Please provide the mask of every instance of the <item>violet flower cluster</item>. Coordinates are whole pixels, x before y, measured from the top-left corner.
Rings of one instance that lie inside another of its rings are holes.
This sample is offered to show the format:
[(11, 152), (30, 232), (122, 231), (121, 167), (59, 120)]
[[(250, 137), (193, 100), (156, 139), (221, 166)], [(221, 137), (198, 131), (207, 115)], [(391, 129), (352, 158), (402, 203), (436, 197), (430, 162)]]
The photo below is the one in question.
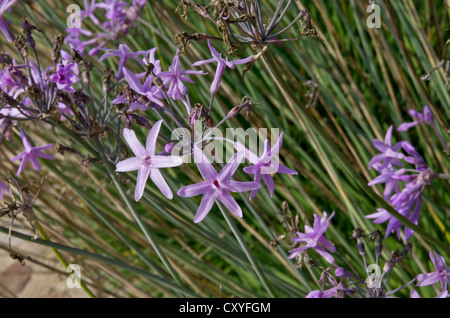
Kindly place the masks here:
[[(121, 36), (125, 36), (135, 27), (135, 23), (140, 17), (140, 12), (147, 2), (144, 0), (133, 0), (131, 3), (120, 0), (108, 0), (104, 1), (92, 0), (84, 0), (84, 10), (81, 10), (80, 15), (81, 16), (80, 27), (76, 26), (67, 29), (68, 36), (65, 38), (70, 47), (75, 50), (81, 55), (89, 47), (88, 55), (95, 55), (105, 48), (109, 42), (118, 40)], [(87, 20), (91, 22), (102, 31), (91, 31), (84, 28), (87, 24)], [(103, 24), (100, 20), (104, 20)]]
[[(61, 38), (55, 37), (52, 55), (53, 64), (44, 70), (37, 59), (28, 58), (28, 47), (34, 50), (32, 31), (37, 29), (30, 24), (24, 24), (25, 38), (15, 44), (27, 64), (20, 64), (4, 55), (6, 68), (0, 72), (0, 84), (3, 104), (1, 128), (11, 135), (12, 129), (22, 121), (51, 118), (57, 122), (67, 121), (72, 132), (85, 138), (92, 138), (112, 133), (108, 126), (117, 118), (120, 132), (120, 117), (125, 124), (122, 135), (135, 156), (122, 160), (118, 143), (110, 153), (104, 144), (105, 156), (115, 164), (117, 172), (138, 171), (134, 197), (137, 202), (142, 197), (149, 178), (167, 199), (173, 199), (173, 194), (159, 169), (178, 167), (184, 162), (181, 157), (171, 154), (171, 147), (165, 147), (165, 151), (156, 153), (156, 142), (161, 133), (162, 119), (151, 125), (146, 113), (150, 110), (169, 117), (181, 128), (185, 125), (173, 109), (175, 101), (180, 101), (186, 109), (186, 117), (190, 122), (202, 118), (204, 122), (212, 123), (209, 114), (215, 96), (219, 91), (226, 68), (234, 69), (236, 65), (246, 64), (252, 60), (252, 56), (242, 59), (229, 60), (221, 56), (208, 39), (208, 45), (213, 58), (191, 64), (195, 66), (216, 62), (217, 67), (210, 91), (211, 101), (207, 112), (192, 108), (187, 85), (195, 82), (189, 76), (206, 75), (203, 71), (183, 69), (178, 49), (168, 70), (162, 70), (160, 61), (156, 59), (157, 48), (133, 52), (125, 43), (119, 43), (117, 49), (105, 48), (111, 40), (117, 40), (121, 34), (126, 34), (137, 18), (146, 1), (134, 0), (131, 4), (120, 0), (92, 1), (85, 0), (81, 15), (83, 27), (68, 28), (65, 42), (69, 44), (72, 53), (63, 51)], [(297, 172), (282, 165), (275, 159), (282, 145), (282, 136), (271, 149), (267, 140), (264, 151), (259, 157), (240, 144), (235, 146), (238, 151), (219, 173), (207, 160), (202, 150), (197, 145), (191, 149), (198, 168), (205, 180), (200, 183), (183, 187), (177, 192), (180, 197), (203, 196), (194, 221), (199, 222), (205, 218), (216, 200), (221, 201), (235, 216), (242, 217), (242, 211), (231, 193), (251, 191), (251, 200), (257, 195), (263, 179), (273, 197), (275, 187), (272, 175), (277, 172), (285, 174), (297, 174)], [(112, 58), (119, 59), (117, 70), (114, 76), (106, 70), (102, 79), (105, 96), (100, 106), (96, 107), (95, 100), (86, 88), (90, 85), (90, 64), (84, 56), (88, 47), (87, 55), (94, 55), (102, 51), (99, 62)], [(53, 144), (33, 147), (24, 131), (20, 128), (20, 134), (25, 150), (10, 160), (21, 162), (17, 174), (21, 175), (29, 161), (35, 170), (40, 171), (39, 158), (51, 160), (56, 158), (42, 151), (52, 148)], [(254, 181), (244, 182), (231, 180), (245, 156), (253, 165), (244, 169), (245, 173), (254, 175)], [(144, 148), (132, 128), (133, 121), (139, 125), (150, 128)], [(118, 93), (110, 102), (119, 110), (114, 114), (112, 107), (108, 109), (108, 95), (114, 82), (116, 86), (122, 84), (126, 85), (123, 90), (115, 89)], [(132, 59), (146, 69), (141, 73), (132, 72), (129, 63)], [(96, 33), (83, 28), (89, 25), (89, 21), (101, 31)], [(35, 96), (23, 93), (34, 87)], [(2, 9), (10, 7), (10, 3), (2, 2)], [(30, 69), (30, 78), (24, 72), (26, 68)], [(172, 131), (171, 125), (165, 124)]]
[(327, 220), (327, 213), (323, 212), (322, 218), (316, 214), (314, 214), (314, 223), (312, 229), (309, 225), (305, 225), (305, 233), (297, 232), (297, 236), (291, 239), (291, 241), (301, 244), (301, 246), (293, 249), (289, 251), (290, 254), (289, 259), (294, 258), (304, 251), (311, 248), (313, 249), (324, 258), (327, 262), (332, 264), (335, 263), (335, 259), (330, 253), (335, 253), (337, 248), (327, 240), (324, 235), (328, 229), (330, 222), (334, 215), (334, 211)]
[[(178, 190), (177, 194), (181, 197), (191, 197), (203, 195), (200, 205), (194, 219), (195, 224), (202, 221), (210, 211), (216, 200), (221, 202), (235, 215), (239, 217), (243, 216), (241, 208), (231, 194), (231, 192), (243, 192), (252, 191), (252, 196), (256, 195), (253, 191), (258, 190), (261, 186), (260, 181), (245, 182), (237, 181), (231, 179), (241, 164), (244, 157), (249, 155), (250, 151), (240, 144), (237, 148), (238, 152), (231, 157), (223, 169), (219, 173), (210, 162), (202, 150), (195, 144), (193, 148), (193, 158), (204, 180), (199, 183), (185, 186)], [(172, 192), (157, 169), (162, 168), (175, 167), (183, 164), (183, 159), (175, 155), (155, 155), (155, 144), (162, 121), (160, 120), (153, 127), (148, 136), (145, 150), (141, 145), (137, 139), (133, 131), (129, 129), (124, 129), (124, 136), (126, 140), (136, 157), (130, 158), (117, 163), (116, 171), (123, 172), (138, 170), (138, 174), (135, 195), (136, 202), (142, 197), (146, 182), (149, 175), (155, 184), (163, 194), (169, 199), (173, 198)], [(286, 168), (291, 173), (296, 174), (297, 172), (281, 165), (277, 166), (276, 168), (272, 165), (271, 173), (281, 172), (286, 174)], [(274, 185), (271, 175), (272, 182), (268, 184), (270, 190), (273, 195)], [(266, 161), (267, 167), (271, 167), (270, 158)], [(276, 146), (281, 147), (281, 142), (279, 139)], [(266, 148), (269, 142), (266, 141)], [(267, 158), (264, 154), (262, 158)], [(260, 166), (255, 169), (261, 169)], [(165, 150), (163, 153), (168, 154)]]
[[(393, 144), (392, 139), (393, 125), (387, 131), (384, 142), (379, 140), (374, 140), (373, 144), (380, 153), (374, 156), (369, 163), (369, 167), (374, 169), (380, 174), (370, 182), (368, 186), (373, 186), (377, 184), (385, 184), (383, 198), (388, 202), (402, 215), (417, 225), (420, 218), (420, 212), (422, 205), (424, 192), (436, 175), (412, 144), (406, 141), (401, 141)], [(378, 212), (366, 216), (366, 218), (374, 219), (374, 223), (383, 223), (388, 222), (386, 230), (386, 237), (395, 232), (399, 240), (401, 239), (401, 231), (402, 223), (390, 214), (385, 209), (378, 209)], [(423, 115), (416, 111), (411, 111), (410, 114), (416, 120), (410, 123), (402, 124), (397, 130), (404, 131), (421, 123), (425, 123), (430, 125), (434, 125), (433, 118), (429, 108), (425, 106)], [(409, 228), (405, 226), (405, 239), (408, 240), (414, 232)], [(413, 165), (413, 167), (405, 167), (406, 164)]]

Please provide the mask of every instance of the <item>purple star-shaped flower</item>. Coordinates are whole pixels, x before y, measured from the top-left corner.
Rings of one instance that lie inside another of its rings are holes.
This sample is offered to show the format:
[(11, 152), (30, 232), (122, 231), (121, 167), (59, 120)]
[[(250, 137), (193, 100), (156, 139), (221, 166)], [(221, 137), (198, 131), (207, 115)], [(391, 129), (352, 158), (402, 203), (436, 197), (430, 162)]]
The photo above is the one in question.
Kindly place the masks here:
[(14, 34), (10, 31), (8, 26), (9, 22), (5, 21), (2, 17), (2, 14), (12, 6), (16, 1), (17, 0), (1, 0), (0, 3), (0, 29), (6, 38), (8, 42), (12, 43), (14, 40)]
[(194, 145), (193, 153), (195, 162), (205, 181), (195, 184), (182, 187), (177, 194), (182, 197), (191, 197), (204, 194), (194, 219), (195, 224), (202, 221), (210, 211), (216, 199), (223, 203), (235, 216), (242, 217), (242, 211), (240, 207), (233, 197), (230, 192), (243, 192), (255, 190), (261, 186), (255, 182), (240, 182), (231, 180), (231, 178), (239, 166), (243, 158), (243, 152), (234, 154), (219, 174), (206, 157), (201, 149)]
[(439, 255), (435, 250), (429, 254), (435, 268), (436, 272), (431, 273), (427, 274), (421, 274), (416, 277), (418, 282), (415, 286), (425, 286), (434, 284), (440, 281), (441, 283), (441, 290), (446, 292), (448, 284), (450, 284), (450, 266), (446, 266), (444, 257)]
[(137, 138), (133, 130), (125, 128), (123, 133), (124, 137), (136, 157), (128, 158), (116, 164), (116, 171), (121, 172), (126, 172), (138, 170), (136, 187), (135, 192), (135, 200), (137, 201), (142, 197), (145, 187), (145, 185), (149, 176), (164, 196), (170, 199), (174, 198), (172, 192), (158, 169), (180, 166), (183, 162), (183, 158), (176, 156), (166, 156), (156, 155), (156, 142), (161, 126), (162, 119), (155, 123), (148, 135), (145, 148), (141, 144)]
[(321, 219), (316, 213), (314, 216), (314, 223), (312, 228), (305, 224), (305, 233), (297, 232), (297, 237), (291, 239), (293, 242), (306, 243), (306, 245), (293, 249), (288, 252), (292, 254), (288, 257), (291, 259), (295, 257), (303, 251), (312, 248), (316, 250), (328, 263), (334, 264), (335, 261), (333, 256), (329, 252), (333, 253), (336, 252), (336, 248), (326, 239), (324, 235), (327, 230), (329, 226), (330, 220), (334, 215), (334, 211), (331, 215), (327, 220), (327, 213), (323, 211), (323, 215)]
[(235, 69), (235, 65), (246, 64), (252, 60), (253, 56), (250, 56), (244, 59), (237, 59), (229, 62), (227, 58), (222, 58), (221, 54), (212, 46), (208, 38), (208, 45), (213, 57), (214, 58), (196, 62), (191, 65), (198, 66), (210, 63), (216, 62), (218, 63), (214, 79), (210, 87), (210, 91), (212, 95), (215, 95), (219, 90), (222, 78), (225, 71), (227, 67), (231, 69)]
[(107, 51), (109, 53), (106, 53), (99, 58), (99, 62), (100, 62), (107, 58), (115, 56), (119, 57), (119, 61), (118, 70), (116, 74), (116, 78), (121, 79), (123, 76), (123, 69), (129, 57), (137, 61), (138, 63), (143, 64), (142, 60), (137, 57), (139, 56), (148, 54), (148, 51), (143, 51), (131, 52), (127, 45), (125, 44), (119, 44), (119, 46), (117, 50), (111, 49), (103, 49), (103, 51)]
[(183, 100), (185, 95), (188, 93), (188, 89), (184, 82), (193, 83), (195, 82), (186, 76), (191, 75), (205, 75), (204, 71), (186, 70), (181, 70), (178, 52), (178, 49), (177, 52), (173, 59), (173, 64), (170, 66), (168, 71), (162, 71), (157, 75), (162, 79), (165, 86), (170, 85), (167, 91), (167, 95), (171, 98), (175, 100)]
[(152, 76), (148, 76), (142, 85), (139, 77), (134, 74), (126, 68), (123, 68), (123, 72), (125, 80), (129, 85), (132, 90), (139, 94), (143, 95), (153, 102), (163, 107), (165, 105), (160, 101), (165, 97), (161, 93), (156, 86), (152, 86)]
[[(274, 158), (279, 152), (281, 148), (283, 140), (283, 133), (281, 133), (280, 137), (271, 149), (268, 140), (265, 141), (264, 151), (260, 158), (259, 157), (240, 143), (236, 142), (234, 146), (237, 151), (243, 151), (245, 156), (253, 165), (243, 169), (244, 172), (248, 174), (254, 174), (254, 181), (261, 184), (261, 177), (269, 189), (271, 197), (273, 197), (275, 187), (272, 174), (277, 173), (296, 175), (298, 172), (287, 167), (274, 160)], [(250, 193), (250, 201), (255, 197), (259, 190), (258, 188)]]
[(378, 166), (381, 169), (385, 167), (390, 163), (397, 165), (402, 167), (404, 165), (399, 160), (405, 158), (404, 154), (398, 152), (402, 147), (402, 141), (392, 146), (392, 140), (391, 142), (392, 136), (393, 126), (390, 126), (386, 134), (384, 143), (377, 139), (373, 141), (373, 145), (382, 153), (374, 156), (369, 163), (369, 170), (376, 163), (383, 161), (383, 164)]
[(81, 17), (85, 18), (89, 18), (97, 25), (101, 24), (94, 14), (94, 12), (98, 4), (96, 4), (96, 0), (92, 0), (90, 4), (88, 0), (84, 0), (84, 10), (81, 11)]
[(423, 113), (417, 112), (419, 111), (411, 110), (409, 111), (409, 115), (415, 119), (417, 119), (415, 121), (408, 123), (404, 123), (400, 125), (397, 129), (399, 131), (406, 131), (415, 126), (421, 123), (425, 123), (431, 126), (435, 125), (434, 124), (434, 118), (430, 109), (428, 106), (424, 106)]
[(72, 93), (76, 90), (71, 86), (79, 80), (78, 76), (73, 73), (74, 64), (73, 63), (69, 63), (64, 66), (65, 65), (59, 64), (57, 66), (56, 73), (52, 74), (49, 78), (51, 81), (55, 82), (58, 88), (58, 89), (68, 91), (66, 92)]
[(98, 38), (93, 38), (88, 40), (82, 41), (79, 36), (92, 37), (96, 35), (93, 32), (86, 30), (82, 28), (67, 28), (66, 30), (67, 34), (65, 40), (65, 42), (69, 44), (71, 48), (72, 49), (76, 50), (78, 53), (82, 54), (82, 53), (87, 46), (92, 45), (98, 42)]
[(124, 14), (123, 11), (124, 7), (126, 7), (127, 3), (122, 1), (116, 0), (106, 0), (104, 3), (100, 3), (96, 5), (98, 8), (102, 8), (106, 11), (105, 15), (107, 19), (112, 20), (116, 20)]
[(20, 134), (25, 150), (20, 154), (11, 159), (11, 161), (15, 161), (21, 159), (22, 159), (17, 175), (20, 175), (24, 169), (29, 160), (36, 171), (40, 171), (40, 164), (38, 160), (38, 157), (45, 159), (51, 160), (56, 159), (51, 155), (47, 155), (41, 151), (53, 147), (53, 144), (49, 144), (44, 146), (32, 147), (32, 146), (27, 138), (25, 133), (21, 130)]

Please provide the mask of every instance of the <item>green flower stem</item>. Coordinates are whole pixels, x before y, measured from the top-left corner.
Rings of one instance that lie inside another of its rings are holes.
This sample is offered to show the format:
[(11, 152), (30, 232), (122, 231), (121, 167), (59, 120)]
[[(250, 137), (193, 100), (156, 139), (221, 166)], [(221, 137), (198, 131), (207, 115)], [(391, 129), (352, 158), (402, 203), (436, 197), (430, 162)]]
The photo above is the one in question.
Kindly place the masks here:
[(446, 253), (450, 254), (450, 246), (429, 234), (421, 228), (416, 225), (397, 211), (381, 197), (367, 185), (367, 183), (355, 170), (342, 153), (330, 139), (329, 137), (323, 129), (313, 117), (306, 108), (304, 108), (298, 101), (297, 103), (295, 97), (285, 85), (283, 80), (278, 72), (276, 72), (276, 63), (270, 53), (265, 53), (261, 58), (265, 67), (274, 81), (285, 97), (288, 103), (298, 106), (297, 109), (299, 109), (302, 115), (328, 148), (335, 156), (341, 166), (342, 171), (344, 172), (360, 186), (360, 188), (376, 202), (377, 206), (386, 210), (390, 214), (406, 226), (414, 231), (416, 235), (422, 236), (425, 240), (446, 252)]
[(130, 211), (141, 229), (154, 250), (162, 262), (166, 269), (170, 274), (177, 284), (183, 285), (177, 273), (172, 266), (152, 234), (147, 227), (131, 202), (121, 184), (118, 180), (114, 170), (112, 169), (111, 165), (102, 153), (101, 156), (108, 173), (120, 194), (126, 205)]
[[(191, 291), (168, 280), (152, 274), (142, 269), (130, 265), (115, 259), (103, 256), (98, 254), (57, 243), (55, 243), (49, 240), (39, 239), (35, 239), (31, 236), (20, 233), (15, 231), (11, 231), (11, 236), (27, 241), (59, 250), (89, 258), (115, 266), (136, 274), (149, 280), (167, 287), (193, 298), (198, 298), (199, 296)], [(8, 234), (10, 229), (0, 226), (0, 233)]]
[(269, 294), (272, 298), (276, 297), (274, 292), (267, 280), (259, 265), (257, 261), (253, 255), (244, 239), (229, 213), (222, 203), (216, 200), (216, 202), (220, 209), (226, 221), (231, 229), (237, 240), (252, 266), (261, 282)]
[(96, 147), (101, 150), (101, 147), (98, 140), (94, 140), (94, 146), (91, 145), (88, 140), (84, 140), (66, 128), (56, 124), (53, 120), (51, 123), (65, 132), (76, 142), (85, 149), (92, 153), (95, 156), (100, 156), (100, 158), (104, 164), (108, 174), (119, 192), (120, 195), (146, 237), (152, 247), (162, 262), (166, 269), (178, 285), (183, 285), (179, 277), (174, 269), (161, 249), (153, 236), (134, 207), (117, 178), (114, 170), (108, 160), (101, 152), (97, 152)]
[(51, 163), (46, 163), (47, 168), (54, 172), (62, 181), (69, 185), (72, 190), (83, 200), (94, 215), (98, 218), (116, 235), (131, 249), (135, 252), (138, 257), (150, 268), (156, 271), (162, 277), (164, 277), (164, 273), (149, 259), (145, 256), (135, 244), (130, 240), (102, 213), (100, 211), (92, 202), (93, 198), (87, 198), (88, 194), (84, 193), (71, 179), (67, 177), (63, 174)]
[[(60, 262), (64, 267), (66, 269), (67, 269), (69, 265), (68, 263), (63, 256), (57, 249), (53, 248), (51, 248), (52, 251)], [(96, 298), (96, 297), (92, 292), (86, 285), (82, 279), (79, 276), (78, 279), (80, 283), (81, 288), (85, 291), (88, 296), (92, 298)], [(44, 240), (49, 241), (51, 241), (50, 240), (44, 229), (41, 226), (37, 220), (35, 224), (38, 231), (40, 235)]]

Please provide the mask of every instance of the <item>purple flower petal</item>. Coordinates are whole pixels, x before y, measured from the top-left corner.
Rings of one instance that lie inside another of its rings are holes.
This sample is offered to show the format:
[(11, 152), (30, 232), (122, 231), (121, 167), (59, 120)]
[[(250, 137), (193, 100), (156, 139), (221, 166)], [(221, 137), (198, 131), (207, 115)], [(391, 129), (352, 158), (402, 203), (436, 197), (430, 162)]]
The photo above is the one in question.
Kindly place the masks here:
[(218, 180), (223, 182), (230, 179), (233, 174), (234, 176), (234, 174), (241, 163), (243, 158), (243, 154), (244, 153), (240, 152), (232, 156), (226, 165), (222, 170), (217, 176)]
[(241, 218), (242, 218), (243, 214), (242, 215), (242, 210), (236, 201), (231, 194), (227, 191), (223, 191), (223, 192), (217, 194), (217, 199), (223, 203), (233, 214)]
[(142, 165), (142, 159), (137, 157), (131, 157), (133, 158), (129, 158), (117, 163), (116, 166), (116, 171), (119, 172), (126, 172), (138, 170)]
[(229, 191), (234, 192), (245, 192), (259, 189), (260, 188), (260, 184), (256, 182), (242, 182), (231, 180), (228, 183)]
[(431, 273), (429, 274), (421, 274), (417, 276), (417, 281), (419, 282), (415, 285), (418, 286), (424, 286), (431, 285), (440, 281), (441, 279), (441, 275), (438, 273)]
[(158, 120), (153, 126), (149, 134), (148, 135), (146, 142), (146, 148), (147, 152), (150, 156), (154, 156), (155, 155), (155, 151), (157, 139), (158, 137), (162, 122), (162, 120)]
[(170, 200), (173, 198), (173, 194), (170, 188), (166, 182), (162, 175), (158, 169), (151, 169), (150, 176), (150, 177), (155, 184), (164, 196)]
[(217, 172), (204, 154), (202, 150), (194, 144), (193, 154), (194, 152), (194, 162), (196, 163), (199, 170), (205, 180), (214, 180), (217, 176)]
[(205, 192), (203, 196), (200, 204), (194, 219), (194, 223), (196, 223), (200, 222), (204, 219), (211, 209), (215, 201), (215, 196), (214, 192), (210, 191), (212, 192)]
[(179, 189), (177, 195), (178, 195), (182, 197), (190, 197), (197, 196), (204, 193), (212, 190), (212, 185), (211, 181), (207, 180), (202, 182), (182, 187), (183, 188)]
[(135, 191), (135, 200), (138, 201), (140, 200), (143, 194), (151, 169), (149, 166), (143, 165), (138, 169), (136, 188)]
[(147, 156), (147, 152), (137, 138), (133, 130), (125, 128), (123, 132), (123, 135), (129, 146), (131, 150), (132, 150), (136, 157), (138, 157), (142, 158)]

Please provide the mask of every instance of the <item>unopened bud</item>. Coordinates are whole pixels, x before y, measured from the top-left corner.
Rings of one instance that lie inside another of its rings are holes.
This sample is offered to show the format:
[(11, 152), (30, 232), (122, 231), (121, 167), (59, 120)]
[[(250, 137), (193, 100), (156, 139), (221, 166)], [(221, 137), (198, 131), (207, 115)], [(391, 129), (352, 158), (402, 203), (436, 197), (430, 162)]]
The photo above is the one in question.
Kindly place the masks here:
[(175, 143), (169, 143), (167, 144), (166, 144), (164, 148), (166, 153), (169, 153), (169, 155), (172, 151), (175, 145)]
[(229, 111), (228, 116), (230, 118), (232, 118), (238, 115), (241, 109), (241, 107), (237, 106), (235, 107)]

